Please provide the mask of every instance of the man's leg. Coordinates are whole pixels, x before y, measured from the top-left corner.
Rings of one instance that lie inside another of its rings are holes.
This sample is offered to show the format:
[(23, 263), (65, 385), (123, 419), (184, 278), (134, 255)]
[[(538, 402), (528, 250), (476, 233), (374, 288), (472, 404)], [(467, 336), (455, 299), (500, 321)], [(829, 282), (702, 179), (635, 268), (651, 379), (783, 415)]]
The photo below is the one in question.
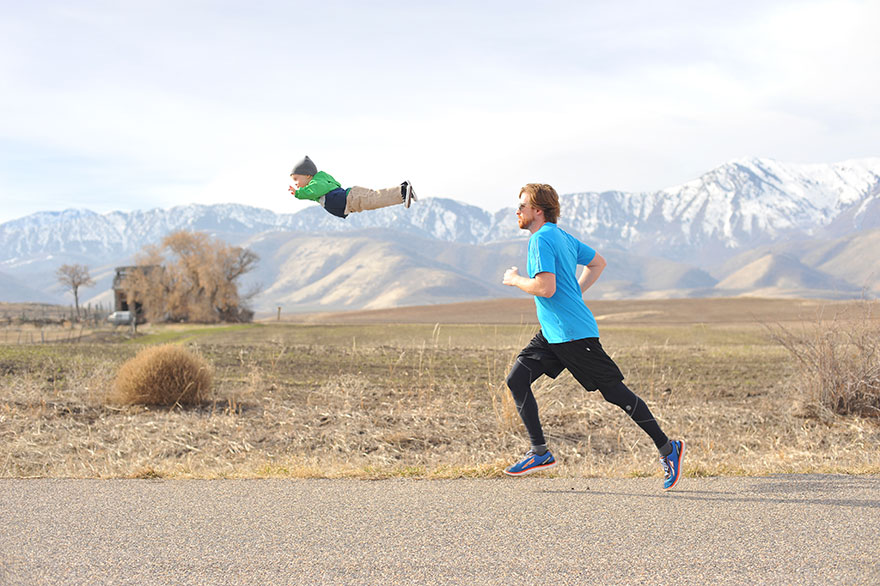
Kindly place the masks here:
[(613, 360), (604, 350), (598, 338), (588, 338), (549, 346), (578, 382), (588, 391), (599, 389), (605, 400), (623, 409), (651, 438), (661, 453), (667, 446), (669, 439), (662, 431), (645, 403), (623, 383), (623, 376), (619, 368)]
[(638, 426), (650, 436), (663, 457), (671, 452), (669, 439), (659, 426), (645, 402), (628, 388), (621, 380), (615, 383), (604, 383), (598, 388), (605, 400), (623, 409)]
[(541, 456), (546, 449), (546, 443), (539, 417), (537, 403), (531, 388), (532, 383), (544, 373), (541, 363), (533, 359), (519, 356), (507, 377), (506, 382), (514, 399), (519, 414), (528, 432), (532, 448), (537, 450)]
[(556, 466), (556, 461), (551, 452), (547, 449), (538, 414), (537, 403), (531, 389), (531, 383), (547, 371), (541, 361), (520, 355), (517, 359), (507, 378), (507, 384), (511, 391), (519, 413), (529, 433), (531, 448), (522, 459), (503, 471), (510, 476), (522, 476)]
[(553, 352), (584, 388), (588, 390), (600, 390), (605, 400), (618, 406), (626, 412), (641, 429), (649, 435), (660, 453), (660, 458), (665, 474), (664, 489), (668, 490), (674, 486), (679, 479), (681, 458), (684, 452), (684, 442), (677, 440), (671, 441), (662, 430), (644, 401), (629, 389), (623, 382), (623, 376), (616, 364), (605, 351), (596, 337), (559, 344), (550, 345)]
[(651, 437), (660, 454), (660, 461), (664, 471), (664, 490), (669, 490), (675, 486), (680, 476), (681, 462), (685, 447), (684, 442), (677, 440), (670, 440), (662, 430), (644, 401), (629, 389), (621, 380), (615, 383), (602, 384), (599, 389), (606, 401), (619, 406), (632, 418), (635, 423)]

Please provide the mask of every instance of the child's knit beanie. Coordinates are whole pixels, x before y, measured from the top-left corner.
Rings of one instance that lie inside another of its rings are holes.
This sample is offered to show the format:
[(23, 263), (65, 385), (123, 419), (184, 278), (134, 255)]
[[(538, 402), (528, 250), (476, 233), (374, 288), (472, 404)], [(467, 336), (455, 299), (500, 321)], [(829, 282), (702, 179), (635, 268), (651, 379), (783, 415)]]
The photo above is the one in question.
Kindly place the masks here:
[(303, 160), (302, 160), (296, 164), (291, 172), (291, 175), (297, 174), (300, 175), (305, 175), (314, 176), (317, 172), (317, 168), (313, 161), (306, 155)]

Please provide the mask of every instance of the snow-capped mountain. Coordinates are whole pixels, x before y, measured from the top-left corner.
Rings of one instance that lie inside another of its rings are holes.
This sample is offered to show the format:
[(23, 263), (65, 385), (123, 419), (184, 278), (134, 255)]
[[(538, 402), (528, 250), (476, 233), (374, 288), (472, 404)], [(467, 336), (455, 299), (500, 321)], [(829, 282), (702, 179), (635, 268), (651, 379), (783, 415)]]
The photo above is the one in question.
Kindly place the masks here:
[[(648, 286), (696, 288), (704, 294), (731, 273), (720, 268), (726, 260), (752, 249), (818, 238), (829, 240), (880, 227), (880, 157), (830, 164), (789, 164), (766, 159), (735, 160), (681, 185), (649, 193), (589, 192), (561, 195), (561, 225), (604, 253), (626, 254), (626, 262), (638, 264), (637, 258), (652, 258), (684, 264), (675, 269), (662, 265), (674, 274), (691, 274), (690, 285), (668, 278), (661, 282), (647, 278), (651, 270), (635, 270), (617, 290), (619, 294), (648, 294)], [(484, 258), (486, 251), (499, 250), (510, 241), (518, 254), (528, 234), (516, 228), (512, 195), (511, 207), (493, 214), (470, 204), (442, 198), (426, 198), (406, 210), (401, 206), (352, 215), (343, 221), (314, 206), (295, 214), (280, 214), (246, 205), (185, 205), (167, 209), (99, 214), (84, 209), (37, 213), (0, 225), (0, 274), (59, 298), (54, 269), (65, 263), (87, 264), (98, 279), (108, 279), (114, 265), (127, 264), (144, 245), (157, 243), (169, 232), (182, 229), (206, 231), (231, 243), (260, 247), (260, 242), (294, 241), (301, 250), (309, 234), (350, 233), (353, 238), (373, 238), (393, 232), (405, 250), (407, 238), (436, 243), (430, 258), (412, 250), (408, 266), (447, 271), (442, 299), (454, 298), (456, 263), (479, 257), (484, 272), (491, 259)], [(274, 291), (288, 259), (270, 259), (264, 251), (261, 275), (264, 289)], [(468, 289), (487, 295), (499, 293), (496, 281), (476, 272), (471, 277), (487, 279), (486, 287), (465, 286), (460, 298), (468, 298)], [(420, 299), (401, 290), (393, 302), (415, 303)], [(835, 281), (811, 277), (811, 283), (846, 283), (845, 275), (835, 274)], [(361, 293), (356, 295), (359, 306), (376, 305)], [(762, 270), (774, 269), (784, 263), (763, 263)], [(725, 283), (749, 281), (741, 274)], [(296, 280), (299, 290), (309, 284)], [(856, 289), (866, 284), (850, 282)], [(871, 274), (861, 267), (859, 275)], [(380, 245), (376, 251), (392, 250)]]
[(492, 215), (484, 210), (451, 200), (431, 198), (410, 209), (385, 209), (365, 214), (352, 215), (345, 221), (330, 215), (317, 206), (294, 214), (279, 214), (260, 208), (235, 204), (177, 206), (166, 210), (161, 209), (127, 212), (114, 211), (103, 215), (87, 210), (70, 209), (60, 212), (40, 212), (0, 225), (0, 266), (12, 268), (49, 256), (78, 256), (99, 262), (137, 253), (145, 244), (156, 243), (168, 233), (183, 229), (208, 232), (236, 244), (255, 234), (272, 231), (307, 232), (334, 232), (389, 227), (452, 242), (476, 243), (483, 240), (492, 223)]
[(784, 164), (765, 159), (739, 160), (719, 167), (690, 182), (653, 193), (581, 193), (562, 198), (565, 203), (560, 224), (598, 242), (636, 252), (705, 265), (716, 264), (745, 249), (782, 240), (819, 236), (842, 236), (852, 231), (880, 227), (880, 157), (826, 165), (804, 165)]

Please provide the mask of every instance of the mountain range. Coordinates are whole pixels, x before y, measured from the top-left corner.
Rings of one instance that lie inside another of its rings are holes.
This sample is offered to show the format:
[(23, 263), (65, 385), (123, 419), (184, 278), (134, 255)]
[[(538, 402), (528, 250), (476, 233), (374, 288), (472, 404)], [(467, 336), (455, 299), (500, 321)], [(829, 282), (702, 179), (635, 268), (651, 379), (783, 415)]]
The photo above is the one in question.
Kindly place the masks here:
[[(111, 302), (110, 285), (115, 266), (130, 264), (142, 246), (158, 242), (167, 233), (181, 229), (205, 231), (232, 244), (247, 246), (262, 257), (257, 270), (249, 275), (247, 287), (259, 285), (262, 291), (254, 300), (254, 309), (266, 312), (281, 306), (287, 311), (376, 308), (517, 296), (523, 294), (499, 283), (506, 267), (524, 264), (528, 233), (517, 229), (513, 206), (493, 213), (471, 204), (432, 196), (418, 201), (409, 210), (400, 206), (356, 214), (342, 221), (315, 206), (290, 215), (238, 204), (186, 205), (171, 208), (100, 214), (87, 210), (42, 212), (0, 224), (0, 300), (70, 303), (71, 297), (58, 284), (54, 271), (62, 264), (80, 263), (88, 266), (97, 285), (80, 293), (86, 303)], [(685, 184), (652, 192), (590, 192), (562, 194), (559, 225), (600, 251), (610, 263), (588, 298), (748, 295), (844, 298), (880, 294), (880, 275), (874, 265), (880, 245), (880, 157), (829, 164), (793, 164), (754, 158), (729, 162)]]

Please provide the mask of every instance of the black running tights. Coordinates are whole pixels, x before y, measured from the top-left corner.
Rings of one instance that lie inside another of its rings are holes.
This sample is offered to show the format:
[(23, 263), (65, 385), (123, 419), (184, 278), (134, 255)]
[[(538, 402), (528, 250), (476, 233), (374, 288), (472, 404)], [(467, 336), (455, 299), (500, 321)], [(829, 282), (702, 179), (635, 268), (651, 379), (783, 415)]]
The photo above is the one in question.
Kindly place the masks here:
[[(519, 356), (505, 381), (510, 389), (519, 413), (525, 425), (532, 445), (539, 446), (546, 443), (539, 417), (537, 404), (531, 388), (532, 383), (544, 373), (541, 362), (536, 360)], [(646, 404), (621, 381), (608, 384), (604, 384), (598, 389), (606, 401), (618, 406), (626, 412), (635, 423), (649, 435), (658, 449), (667, 444), (668, 438), (659, 426)]]

